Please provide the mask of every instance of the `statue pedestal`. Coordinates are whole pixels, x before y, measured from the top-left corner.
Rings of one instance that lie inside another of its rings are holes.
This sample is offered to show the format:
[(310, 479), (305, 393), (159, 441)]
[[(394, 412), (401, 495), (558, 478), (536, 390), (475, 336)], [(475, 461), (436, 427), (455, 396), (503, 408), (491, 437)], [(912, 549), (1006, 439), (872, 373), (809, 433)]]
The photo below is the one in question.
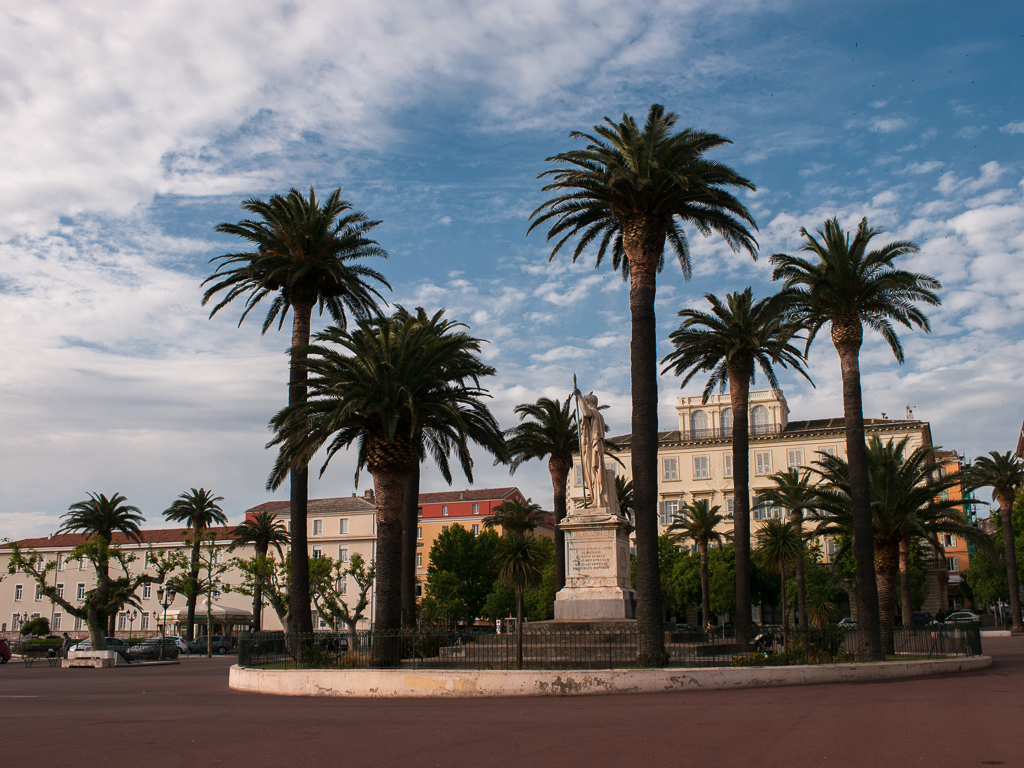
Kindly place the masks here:
[(633, 529), (628, 520), (609, 508), (597, 507), (577, 510), (558, 525), (565, 534), (566, 564), (566, 586), (557, 593), (554, 608), (555, 621), (576, 620), (627, 620), (636, 618), (636, 592), (632, 589), (630, 576), (629, 535)]

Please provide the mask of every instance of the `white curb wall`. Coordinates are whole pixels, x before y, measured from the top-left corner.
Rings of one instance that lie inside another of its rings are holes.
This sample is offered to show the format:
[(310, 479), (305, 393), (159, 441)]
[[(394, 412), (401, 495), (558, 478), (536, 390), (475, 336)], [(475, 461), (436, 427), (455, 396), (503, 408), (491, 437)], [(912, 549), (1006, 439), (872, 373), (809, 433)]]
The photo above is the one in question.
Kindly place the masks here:
[(896, 662), (776, 667), (736, 667), (693, 669), (540, 670), (264, 670), (231, 666), (228, 685), (233, 689), (258, 693), (299, 696), (376, 697), (563, 696), (747, 688), (833, 683), (879, 681), (974, 671), (992, 665), (991, 656)]

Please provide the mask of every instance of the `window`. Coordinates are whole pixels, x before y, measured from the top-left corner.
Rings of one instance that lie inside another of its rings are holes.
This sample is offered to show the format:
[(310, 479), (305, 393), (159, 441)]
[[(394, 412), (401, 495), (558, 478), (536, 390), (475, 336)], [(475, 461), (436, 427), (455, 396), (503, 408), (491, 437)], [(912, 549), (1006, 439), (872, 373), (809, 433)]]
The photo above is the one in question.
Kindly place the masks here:
[(57, 570), (62, 571), (66, 570), (66, 560), (58, 554), (56, 562), (57, 562)]
[(698, 439), (705, 438), (710, 436), (709, 421), (707, 413), (701, 410), (693, 412), (691, 416), (691, 436)]
[(949, 500), (949, 496), (948, 489), (944, 489), (940, 491), (939, 497), (941, 501), (945, 502)]
[(729, 495), (725, 497), (726, 515), (726, 520), (734, 520), (735, 504), (735, 499), (733, 495)]
[(710, 477), (709, 468), (709, 458), (707, 455), (693, 456), (693, 479), (707, 479)]
[(339, 560), (342, 562), (349, 562), (349, 552), (348, 548), (339, 548)]
[(417, 583), (415, 589), (415, 593), (416, 597), (422, 597), (422, 585)]
[(339, 518), (339, 534), (345, 535), (349, 533), (349, 518)]
[(450, 526), (444, 525), (442, 527), (442, 533), (447, 532), (447, 531), (449, 527)]
[(733, 457), (731, 453), (724, 455), (723, 463), (724, 467), (724, 478), (733, 478)]
[(472, 527), (472, 531), (473, 535), (479, 535), (479, 531), (480, 527), (479, 524), (473, 524)]
[(74, 623), (74, 629), (77, 630), (81, 630), (83, 626), (83, 620), (80, 618), (76, 617)]
[(421, 553), (416, 553), (416, 567), (418, 568), (422, 568), (423, 562), (422, 564), (423, 554)]
[(951, 572), (960, 571), (959, 566), (958, 557), (946, 557), (947, 566), (947, 570)]
[(957, 546), (957, 539), (955, 534), (942, 534), (942, 544), (944, 548), (952, 548)]
[(449, 506), (447, 505), (442, 505), (442, 516), (448, 516), (449, 514)]
[(291, 531), (291, 522), (290, 520), (286, 522), (287, 531), (290, 533)]
[(659, 524), (666, 526), (670, 525), (678, 519), (679, 500), (667, 500), (659, 503)]
[(824, 447), (819, 447), (818, 451), (819, 453), (828, 455), (833, 457), (837, 455), (837, 449), (832, 446), (826, 446)]
[(125, 630), (128, 626), (128, 615), (125, 611), (118, 614), (117, 629), (120, 630)]
[(777, 506), (769, 506), (761, 497), (755, 498), (755, 505), (753, 511), (753, 519), (756, 521), (763, 521), (772, 518), (780, 519), (781, 515), (781, 509)]
[(142, 595), (143, 599), (151, 599), (152, 593), (152, 586), (149, 582), (143, 585), (143, 591)]
[(422, 518), (423, 514), (423, 509), (421, 505), (417, 510), (417, 516)]
[(733, 413), (731, 408), (726, 408), (721, 413), (721, 428), (723, 437), (731, 437), (733, 428)]
[(84, 583), (80, 583), (77, 585), (76, 598), (79, 601), (84, 600), (85, 596), (85, 589), (86, 585)]
[(144, 611), (140, 615), (140, 630), (144, 631), (149, 630), (149, 622), (150, 616), (149, 612)]
[(86, 562), (85, 564), (85, 559), (84, 557), (78, 560), (78, 570), (81, 571), (85, 570)]
[(34, 601), (39, 602), (42, 598), (41, 586), (38, 584), (36, 584), (35, 587)]
[(54, 612), (51, 627), (52, 630), (60, 630), (61, 626), (62, 614), (59, 612)]
[(791, 469), (799, 467), (803, 465), (803, 449), (789, 449), (787, 452), (787, 466)]
[(674, 457), (663, 459), (663, 481), (674, 481), (678, 480), (678, 459)]
[(312, 555), (310, 556), (314, 559), (317, 559), (322, 557), (322, 550), (315, 548), (312, 551)]
[(422, 527), (417, 527), (417, 539), (422, 540), (423, 538), (423, 531)]
[(750, 433), (757, 435), (769, 434), (770, 429), (770, 415), (767, 407), (761, 405), (757, 405), (750, 411), (751, 425)]
[(771, 474), (771, 455), (770, 451), (759, 451), (754, 454), (755, 462), (755, 475), (760, 476), (766, 476)]
[(56, 589), (57, 587), (57, 594), (58, 598), (63, 598), (64, 594), (64, 584), (62, 583), (58, 583)]
[(323, 531), (323, 519), (314, 519), (313, 522), (313, 535), (322, 535)]
[(472, 511), (474, 515), (479, 515), (480, 513), (480, 506), (477, 502), (472, 505)]
[(347, 595), (347, 579), (343, 577), (336, 580), (336, 590), (339, 596), (343, 596)]
[(23, 599), (23, 584), (15, 584), (15, 591), (14, 600), (17, 602)]

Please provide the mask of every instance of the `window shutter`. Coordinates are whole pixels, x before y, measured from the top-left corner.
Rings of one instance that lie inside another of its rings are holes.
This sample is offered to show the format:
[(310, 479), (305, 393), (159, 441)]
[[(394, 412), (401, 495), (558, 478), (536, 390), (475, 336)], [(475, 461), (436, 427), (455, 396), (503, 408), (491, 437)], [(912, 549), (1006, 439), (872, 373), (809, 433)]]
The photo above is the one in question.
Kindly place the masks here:
[(724, 473), (726, 478), (730, 478), (733, 477), (733, 457), (731, 453), (725, 455), (724, 460)]
[(789, 449), (787, 452), (787, 463), (789, 468), (793, 468), (801, 466), (803, 463), (803, 451), (800, 449)]
[(662, 525), (668, 525), (666, 518), (665, 503), (664, 501), (658, 501), (658, 507), (659, 523)]

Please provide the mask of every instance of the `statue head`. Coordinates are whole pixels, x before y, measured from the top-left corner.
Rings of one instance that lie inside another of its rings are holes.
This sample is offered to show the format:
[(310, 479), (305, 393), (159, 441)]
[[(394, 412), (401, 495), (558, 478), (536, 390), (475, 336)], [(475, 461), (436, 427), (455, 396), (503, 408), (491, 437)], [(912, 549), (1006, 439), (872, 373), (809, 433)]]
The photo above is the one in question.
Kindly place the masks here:
[(594, 395), (592, 391), (583, 397), (584, 402), (590, 406), (596, 408), (598, 404), (598, 399), (596, 395)]

